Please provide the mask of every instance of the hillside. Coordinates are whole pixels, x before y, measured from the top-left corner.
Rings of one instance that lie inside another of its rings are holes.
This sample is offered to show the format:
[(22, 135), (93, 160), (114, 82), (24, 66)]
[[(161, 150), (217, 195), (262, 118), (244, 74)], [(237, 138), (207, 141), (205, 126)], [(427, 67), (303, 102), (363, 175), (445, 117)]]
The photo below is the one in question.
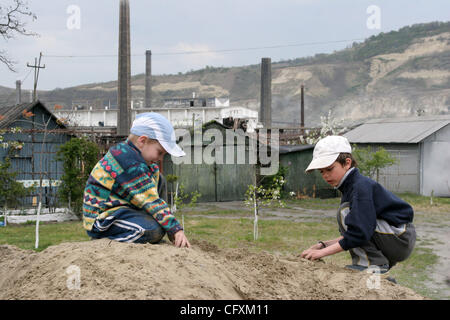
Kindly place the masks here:
[[(435, 22), (404, 27), (398, 30), (373, 36), (360, 43), (355, 43), (349, 48), (329, 54), (318, 54), (313, 57), (302, 58), (272, 63), (272, 72), (273, 120), (282, 123), (299, 122), (300, 84), (305, 83), (306, 126), (318, 125), (320, 117), (333, 108), (334, 115), (348, 123), (375, 117), (391, 117), (415, 115), (419, 113), (432, 114), (450, 114), (450, 22)], [(211, 67), (176, 75), (158, 75), (153, 77), (153, 106), (162, 106), (162, 100), (168, 98), (192, 96), (192, 92), (204, 97), (229, 96), (232, 104), (246, 106), (256, 110), (259, 106), (260, 92), (260, 75), (259, 64), (249, 66), (222, 68)], [(91, 84), (39, 93), (40, 99), (51, 104), (55, 103), (69, 105), (75, 100), (96, 100), (100, 106), (110, 99), (114, 104), (117, 99), (116, 80), (111, 82)], [(144, 74), (132, 76), (132, 99), (144, 99)], [(4, 88), (0, 88), (0, 101), (5, 100)]]

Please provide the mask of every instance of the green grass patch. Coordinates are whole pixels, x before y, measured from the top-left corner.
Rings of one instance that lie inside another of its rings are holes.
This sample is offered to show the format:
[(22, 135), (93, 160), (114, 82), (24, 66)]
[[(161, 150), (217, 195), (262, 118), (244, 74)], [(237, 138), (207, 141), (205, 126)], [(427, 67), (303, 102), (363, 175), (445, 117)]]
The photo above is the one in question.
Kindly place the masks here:
[(427, 272), (433, 264), (437, 263), (439, 257), (433, 253), (432, 249), (423, 247), (420, 243), (413, 251), (410, 257), (406, 260), (393, 267), (390, 272), (391, 276), (395, 277), (398, 283), (404, 286), (412, 289), (422, 295), (431, 298), (439, 299), (443, 298), (435, 294), (435, 291), (428, 288), (423, 284), (431, 280), (429, 272)]
[(251, 210), (247, 208), (243, 207), (242, 210), (227, 210), (213, 209), (205, 211), (205, 210), (198, 211), (192, 210), (187, 211), (183, 211), (183, 215), (185, 216), (200, 215), (204, 215), (208, 216), (212, 215), (225, 216), (236, 216), (238, 217), (243, 216), (247, 216), (252, 213), (252, 210)]
[(438, 197), (430, 197), (409, 193), (400, 193), (396, 195), (402, 199), (412, 205), (415, 211), (420, 211), (428, 213), (446, 213), (450, 216), (450, 198)]
[[(90, 240), (82, 226), (82, 222), (76, 222), (45, 223), (41, 222), (39, 226), (39, 248), (35, 251), (41, 251), (49, 246), (58, 244), (64, 242), (83, 241)], [(34, 249), (35, 243), (35, 223), (31, 224), (19, 225), (10, 225), (0, 228), (0, 244), (8, 244), (16, 246), (23, 249)]]
[(299, 254), (304, 250), (308, 248), (319, 240), (327, 240), (339, 237), (338, 229), (333, 220), (317, 222), (294, 222), (286, 220), (260, 220), (258, 224), (259, 238), (254, 242), (253, 229), (253, 219), (236, 218), (238, 219), (223, 219), (219, 218), (213, 219), (198, 217), (193, 218), (185, 218), (185, 232), (188, 238), (207, 241), (216, 245), (220, 248), (229, 248), (244, 247), (251, 250), (293, 254)]

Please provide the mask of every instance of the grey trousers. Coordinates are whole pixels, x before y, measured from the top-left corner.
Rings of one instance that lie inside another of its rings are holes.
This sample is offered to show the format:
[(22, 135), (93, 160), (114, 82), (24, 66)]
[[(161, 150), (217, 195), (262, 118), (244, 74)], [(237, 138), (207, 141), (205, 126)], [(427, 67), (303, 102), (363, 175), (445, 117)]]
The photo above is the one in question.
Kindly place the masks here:
[[(388, 224), (385, 220), (377, 219), (377, 224), (376, 229), (371, 239), (366, 243), (360, 247), (349, 249), (352, 259), (352, 264), (367, 267), (371, 265), (375, 265), (380, 266), (389, 264), (389, 268), (393, 267), (396, 263), (406, 260), (410, 255), (414, 248), (416, 239), (416, 234), (414, 225), (410, 223), (397, 227)], [(350, 213), (349, 202), (340, 204), (337, 214), (337, 219), (341, 236), (347, 229), (345, 222), (345, 217)]]

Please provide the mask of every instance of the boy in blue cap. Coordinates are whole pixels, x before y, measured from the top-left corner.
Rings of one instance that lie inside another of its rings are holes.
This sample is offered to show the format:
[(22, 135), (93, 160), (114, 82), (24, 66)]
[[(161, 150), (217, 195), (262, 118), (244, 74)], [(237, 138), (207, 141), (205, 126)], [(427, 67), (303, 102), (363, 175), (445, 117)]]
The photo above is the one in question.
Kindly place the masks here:
[(374, 272), (385, 273), (397, 263), (408, 258), (414, 248), (416, 237), (415, 229), (413, 223), (413, 211), (412, 207), (376, 182), (360, 174), (352, 155), (351, 147), (347, 139), (341, 136), (328, 136), (317, 143), (313, 152), (313, 159), (305, 172), (319, 170), (324, 180), (342, 193), (341, 203), (337, 213), (337, 220), (341, 237), (332, 240), (321, 241), (301, 253), (301, 257), (314, 260), (346, 250), (350, 252), (353, 264), (346, 267), (362, 271), (371, 268)]
[(106, 155), (99, 161), (93, 169), (88, 179), (84, 194), (83, 209), (83, 225), (90, 237), (95, 239), (106, 238), (122, 242), (147, 243), (158, 243), (166, 233), (176, 247), (190, 247), (190, 243), (186, 237), (180, 224), (170, 211), (167, 204), (160, 196), (158, 192), (158, 187), (160, 176), (156, 162), (163, 159), (164, 154), (168, 153), (176, 157), (185, 156), (183, 150), (177, 145), (174, 129), (166, 118), (156, 113), (150, 112), (137, 115), (132, 125), (128, 139), (110, 148)]

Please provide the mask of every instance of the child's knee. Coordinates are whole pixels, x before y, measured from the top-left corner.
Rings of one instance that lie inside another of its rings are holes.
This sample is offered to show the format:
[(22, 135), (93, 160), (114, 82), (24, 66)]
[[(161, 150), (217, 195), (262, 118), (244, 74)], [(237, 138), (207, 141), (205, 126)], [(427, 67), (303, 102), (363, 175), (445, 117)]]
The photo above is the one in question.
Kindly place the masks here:
[(165, 234), (165, 231), (160, 227), (156, 228), (154, 228), (149, 230), (145, 230), (142, 239), (145, 242), (152, 243), (157, 243), (161, 241)]

